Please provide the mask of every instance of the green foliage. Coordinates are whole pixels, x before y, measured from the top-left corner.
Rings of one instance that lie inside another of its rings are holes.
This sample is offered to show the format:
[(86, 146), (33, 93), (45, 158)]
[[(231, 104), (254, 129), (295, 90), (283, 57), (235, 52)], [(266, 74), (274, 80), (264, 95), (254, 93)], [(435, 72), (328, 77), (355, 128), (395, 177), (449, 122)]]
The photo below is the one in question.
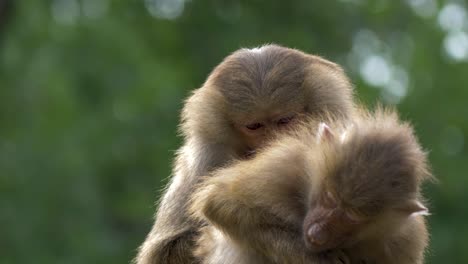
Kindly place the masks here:
[[(463, 27), (458, 28), (457, 11), (465, 14), (461, 21), (467, 25), (468, 18), (462, 2), (363, 0), (317, 1), (302, 0), (290, 1), (229, 0), (219, 1), (148, 0), (144, 1), (68, 0), (38, 1), (14, 1), (7, 20), (0, 33), (0, 224), (0, 263), (129, 263), (151, 226), (156, 200), (170, 173), (172, 157), (180, 142), (177, 133), (178, 116), (183, 100), (192, 89), (201, 86), (209, 71), (227, 55), (240, 47), (251, 47), (274, 42), (324, 56), (343, 65), (355, 83), (358, 99), (372, 106), (378, 100), (397, 105), (403, 118), (413, 122), (423, 145), (429, 152), (434, 172), (441, 182), (426, 188), (433, 214), (430, 218), (432, 242), (427, 263), (468, 263), (466, 246), (468, 207), (465, 206), (468, 164), (467, 148), (464, 143), (468, 130), (468, 65), (468, 38)], [(458, 8), (447, 11), (449, 3)]]

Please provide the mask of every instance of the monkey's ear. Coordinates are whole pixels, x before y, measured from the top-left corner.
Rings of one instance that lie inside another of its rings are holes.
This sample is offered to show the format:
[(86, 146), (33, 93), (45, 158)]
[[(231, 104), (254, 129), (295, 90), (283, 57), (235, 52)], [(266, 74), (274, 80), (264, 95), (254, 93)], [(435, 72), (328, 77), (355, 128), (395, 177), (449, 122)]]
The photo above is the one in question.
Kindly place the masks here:
[(397, 209), (402, 212), (409, 215), (409, 216), (418, 215), (430, 215), (429, 211), (426, 206), (423, 205), (420, 201), (416, 200), (410, 200), (402, 206), (398, 208)]
[(317, 142), (329, 141), (333, 139), (334, 139), (335, 136), (331, 129), (326, 123), (322, 122), (319, 125), (318, 129), (317, 138)]

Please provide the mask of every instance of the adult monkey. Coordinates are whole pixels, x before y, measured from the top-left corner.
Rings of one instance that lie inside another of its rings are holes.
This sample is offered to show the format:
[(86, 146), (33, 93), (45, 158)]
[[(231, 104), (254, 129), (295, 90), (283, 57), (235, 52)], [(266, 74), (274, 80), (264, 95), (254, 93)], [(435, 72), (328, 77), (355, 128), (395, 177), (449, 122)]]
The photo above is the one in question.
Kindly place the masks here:
[(343, 71), (338, 65), (316, 56), (306, 54), (300, 51), (275, 45), (267, 45), (259, 48), (238, 50), (229, 56), (214, 69), (202, 87), (194, 91), (183, 108), (181, 130), (185, 142), (177, 153), (172, 178), (166, 191), (162, 197), (153, 227), (140, 249), (136, 259), (137, 264), (161, 263), (192, 263), (196, 261), (192, 253), (194, 241), (200, 226), (188, 214), (188, 201), (201, 176), (207, 175), (215, 169), (225, 166), (235, 159), (247, 158), (270, 139), (275, 131), (293, 126), (297, 122), (304, 118), (320, 120), (325, 117), (335, 119), (348, 119), (354, 115), (355, 109), (352, 97), (352, 86)]

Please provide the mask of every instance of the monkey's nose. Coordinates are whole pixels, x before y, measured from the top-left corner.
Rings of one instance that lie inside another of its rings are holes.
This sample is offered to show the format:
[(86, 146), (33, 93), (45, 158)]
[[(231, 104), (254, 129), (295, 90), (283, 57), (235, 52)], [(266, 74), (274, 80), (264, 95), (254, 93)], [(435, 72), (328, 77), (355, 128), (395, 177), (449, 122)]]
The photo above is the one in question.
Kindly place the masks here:
[(310, 243), (315, 246), (320, 246), (324, 245), (327, 241), (328, 240), (328, 236), (327, 232), (323, 230), (322, 226), (321, 226), (318, 224), (314, 224), (310, 226), (307, 232), (307, 235)]

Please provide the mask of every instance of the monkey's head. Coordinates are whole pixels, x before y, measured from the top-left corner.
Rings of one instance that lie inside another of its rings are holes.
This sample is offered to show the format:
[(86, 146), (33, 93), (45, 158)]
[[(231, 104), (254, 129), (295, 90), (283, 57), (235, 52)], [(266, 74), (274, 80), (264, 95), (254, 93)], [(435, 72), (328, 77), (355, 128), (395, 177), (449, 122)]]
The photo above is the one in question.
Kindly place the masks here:
[[(323, 160), (324, 179), (318, 189), (318, 193), (310, 203), (304, 222), (303, 230), (305, 242), (311, 250), (318, 252), (342, 246), (348, 246), (362, 239), (371, 237), (382, 229), (401, 226), (399, 222), (415, 215), (427, 214), (427, 209), (420, 201), (420, 185), (422, 181), (430, 176), (426, 167), (425, 154), (420, 148), (408, 124), (399, 123), (395, 114), (386, 114), (378, 110), (374, 117), (363, 121), (357, 120), (352, 127), (343, 131), (347, 136), (337, 136), (328, 126), (320, 125), (318, 134), (319, 141), (325, 145), (330, 151)], [(393, 230), (384, 230), (391, 233)]]
[(185, 133), (196, 133), (200, 137), (216, 141), (229, 147), (234, 145), (241, 146), (242, 151), (254, 150), (263, 145), (277, 131), (293, 127), (295, 123), (306, 117), (311, 118), (320, 118), (324, 116), (338, 118), (345, 118), (351, 115), (353, 110), (352, 88), (347, 78), (340, 66), (316, 56), (309, 55), (299, 51), (274, 45), (267, 45), (259, 48), (238, 50), (226, 58), (221, 64), (216, 67), (208, 78), (203, 87), (195, 91), (194, 95), (188, 100), (183, 115)]

